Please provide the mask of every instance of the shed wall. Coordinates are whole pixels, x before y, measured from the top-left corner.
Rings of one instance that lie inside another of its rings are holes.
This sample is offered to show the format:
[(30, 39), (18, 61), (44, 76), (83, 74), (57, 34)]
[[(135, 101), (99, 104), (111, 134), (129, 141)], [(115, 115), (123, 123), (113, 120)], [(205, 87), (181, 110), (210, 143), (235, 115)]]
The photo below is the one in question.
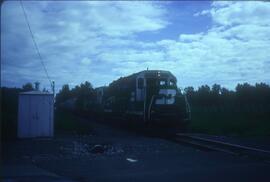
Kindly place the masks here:
[(52, 137), (54, 132), (53, 111), (53, 96), (51, 95), (33, 95), (21, 94), (20, 96), (19, 94), (18, 125), (18, 138), (37, 137)]

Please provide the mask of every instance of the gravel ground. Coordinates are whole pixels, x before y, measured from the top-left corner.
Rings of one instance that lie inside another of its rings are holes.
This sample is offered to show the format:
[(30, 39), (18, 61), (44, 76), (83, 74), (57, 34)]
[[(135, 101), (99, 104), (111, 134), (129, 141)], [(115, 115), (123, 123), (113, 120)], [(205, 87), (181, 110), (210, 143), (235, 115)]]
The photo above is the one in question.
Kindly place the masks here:
[[(182, 181), (270, 181), (270, 164), (257, 161), (243, 157), (239, 157), (216, 152), (203, 151), (193, 148), (187, 146), (183, 146), (160, 138), (148, 137), (137, 133), (114, 128), (92, 121), (91, 124), (94, 129), (91, 133), (80, 135), (73, 133), (68, 133), (58, 135), (50, 140), (45, 138), (18, 140), (11, 143), (4, 143), (2, 157), (3, 171), (1, 175), (4, 181)], [(90, 122), (90, 121), (78, 118), (78, 122)]]

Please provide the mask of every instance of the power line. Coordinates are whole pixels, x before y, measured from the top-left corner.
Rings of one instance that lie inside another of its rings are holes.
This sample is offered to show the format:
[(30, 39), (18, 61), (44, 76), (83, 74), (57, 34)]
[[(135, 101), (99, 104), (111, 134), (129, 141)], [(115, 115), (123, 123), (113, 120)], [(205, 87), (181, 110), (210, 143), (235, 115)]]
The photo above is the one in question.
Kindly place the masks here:
[(20, 0), (20, 4), (22, 8), (26, 22), (27, 22), (28, 28), (30, 32), (31, 36), (32, 39), (37, 52), (42, 65), (45, 71), (45, 73), (51, 85), (52, 87), (53, 85), (53, 83), (50, 78), (47, 70), (44, 63), (41, 55), (37, 44), (34, 37), (33, 33), (30, 26), (26, 12), (23, 5), (22, 0)]

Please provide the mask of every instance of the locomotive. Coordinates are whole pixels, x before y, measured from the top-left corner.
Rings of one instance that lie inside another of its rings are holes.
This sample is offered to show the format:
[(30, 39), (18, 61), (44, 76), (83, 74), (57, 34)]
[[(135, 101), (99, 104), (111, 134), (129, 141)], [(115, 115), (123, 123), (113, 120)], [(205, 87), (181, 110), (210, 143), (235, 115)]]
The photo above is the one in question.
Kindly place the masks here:
[(124, 77), (118, 78), (120, 79), (114, 81), (108, 86), (96, 88), (96, 100), (98, 111), (104, 115), (123, 117), (129, 120), (136, 118), (136, 121), (141, 121), (148, 125), (161, 125), (178, 126), (185, 128), (188, 124), (190, 120), (190, 109), (189, 104), (185, 95), (181, 93), (180, 89), (177, 88), (177, 79), (171, 72), (162, 70), (146, 70)]

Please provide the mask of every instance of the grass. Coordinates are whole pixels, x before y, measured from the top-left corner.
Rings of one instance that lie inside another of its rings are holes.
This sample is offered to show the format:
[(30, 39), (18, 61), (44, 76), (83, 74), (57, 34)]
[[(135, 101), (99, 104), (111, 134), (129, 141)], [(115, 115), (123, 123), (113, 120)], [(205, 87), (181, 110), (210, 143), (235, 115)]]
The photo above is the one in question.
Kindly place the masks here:
[[(218, 135), (237, 136), (270, 136), (270, 113), (268, 112), (255, 111), (243, 112), (238, 112), (230, 110), (218, 110), (206, 108), (192, 107), (192, 119), (190, 127), (192, 132)], [(55, 110), (55, 133), (57, 134), (63, 132), (75, 132), (79, 134), (89, 134), (92, 130), (91, 123), (87, 123), (87, 121), (83, 121), (72, 112), (60, 110)], [(16, 139), (17, 123), (17, 118), (16, 111), (10, 110), (4, 110), (1, 114), (1, 136), (3, 140), (10, 139)]]
[(13, 112), (1, 112), (1, 140), (12, 140), (16, 139), (17, 135), (17, 114), (16, 114)]
[[(92, 130), (90, 123), (80, 121), (82, 120), (74, 114), (70, 112), (61, 110), (56, 110), (54, 114), (55, 114), (54, 123), (55, 121), (55, 133), (58, 134), (62, 132), (73, 132), (79, 134), (89, 134)], [(8, 140), (15, 140), (17, 137), (17, 116), (16, 112), (7, 112), (7, 111), (1, 113), (1, 140), (5, 141)]]
[(270, 118), (269, 113), (265, 112), (243, 112), (223, 111), (216, 111), (218, 110), (213, 111), (200, 108), (194, 108), (192, 111), (192, 119), (190, 127), (192, 132), (204, 133), (218, 135), (242, 136), (263, 136), (270, 135)]
[(90, 123), (84, 122), (81, 119), (71, 112), (63, 110), (56, 110), (55, 113), (55, 118), (54, 123), (55, 121), (55, 127), (56, 133), (63, 132), (75, 132), (79, 134), (89, 134), (92, 130)]

